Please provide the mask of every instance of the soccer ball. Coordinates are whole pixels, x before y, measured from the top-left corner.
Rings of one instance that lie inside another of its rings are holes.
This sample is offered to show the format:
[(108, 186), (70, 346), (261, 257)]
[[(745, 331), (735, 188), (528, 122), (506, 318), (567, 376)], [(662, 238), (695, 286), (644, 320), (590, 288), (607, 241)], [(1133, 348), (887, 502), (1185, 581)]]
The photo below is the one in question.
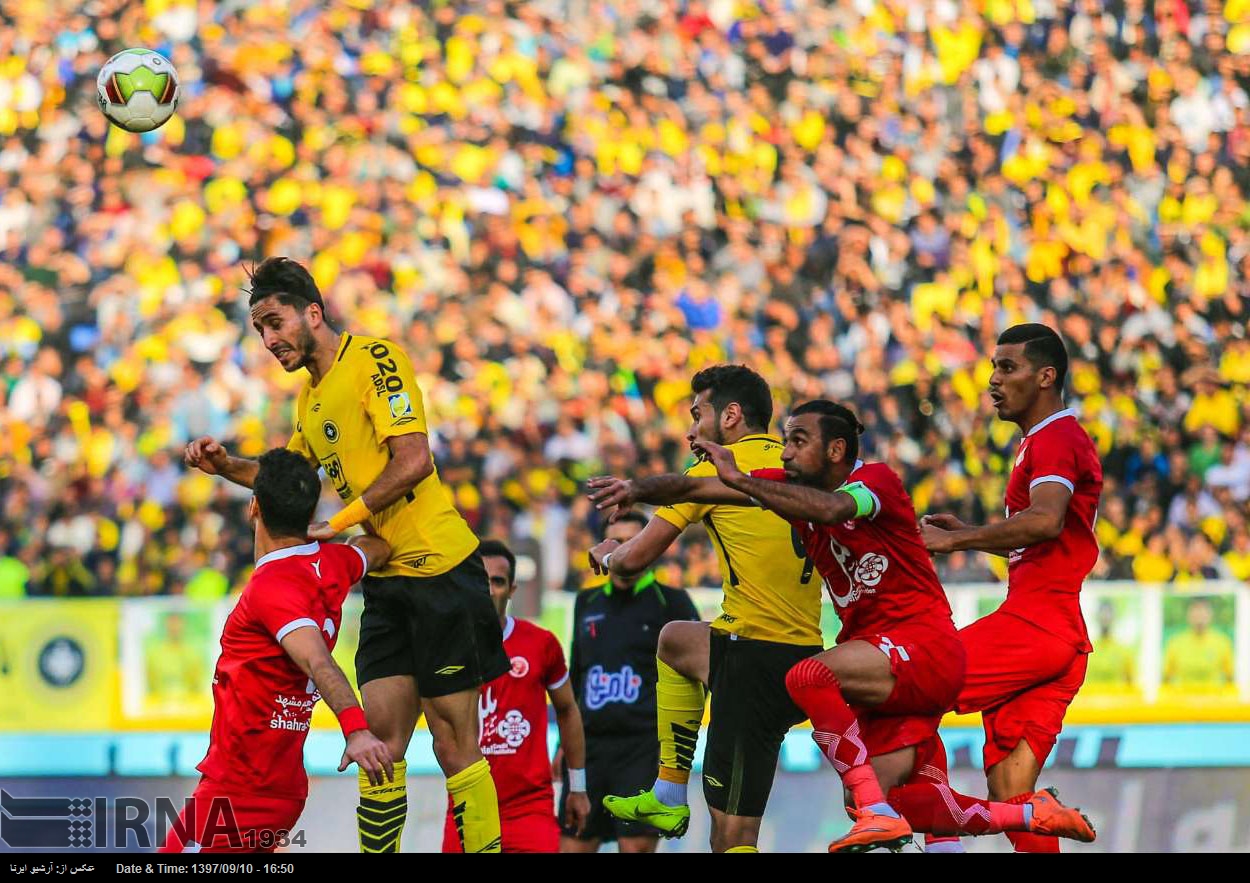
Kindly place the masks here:
[(114, 124), (125, 130), (138, 133), (154, 130), (166, 122), (176, 109), (180, 95), (180, 86), (176, 71), (171, 63), (157, 52), (147, 49), (136, 48), (125, 50), (113, 56), (102, 68), (97, 79), (97, 100), (102, 113)]

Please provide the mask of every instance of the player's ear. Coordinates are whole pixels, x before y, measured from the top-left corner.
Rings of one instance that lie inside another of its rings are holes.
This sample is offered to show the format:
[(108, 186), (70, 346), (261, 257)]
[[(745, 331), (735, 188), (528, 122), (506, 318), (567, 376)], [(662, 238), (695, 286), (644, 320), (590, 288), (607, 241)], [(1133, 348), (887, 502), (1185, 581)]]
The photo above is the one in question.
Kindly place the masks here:
[(720, 418), (722, 426), (728, 428), (740, 422), (742, 418), (742, 410), (740, 405), (736, 402), (731, 402), (722, 410)]
[(249, 523), (254, 523), (258, 521), (260, 515), (259, 506), (256, 497), (252, 496), (249, 501), (247, 509), (247, 516)]
[(1056, 369), (1052, 366), (1043, 366), (1039, 373), (1041, 388), (1045, 389), (1053, 387), (1055, 383), (1057, 375)]

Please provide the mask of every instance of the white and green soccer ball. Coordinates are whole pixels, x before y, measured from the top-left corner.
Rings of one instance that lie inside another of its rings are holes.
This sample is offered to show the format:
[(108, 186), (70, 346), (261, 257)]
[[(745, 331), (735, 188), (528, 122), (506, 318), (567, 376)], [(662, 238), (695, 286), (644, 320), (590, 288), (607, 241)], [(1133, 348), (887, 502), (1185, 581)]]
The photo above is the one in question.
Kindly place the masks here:
[(102, 68), (97, 79), (97, 101), (102, 112), (112, 123), (128, 131), (139, 133), (151, 131), (165, 123), (175, 112), (180, 96), (180, 86), (177, 74), (171, 62), (155, 51), (142, 48), (131, 48), (114, 55)]

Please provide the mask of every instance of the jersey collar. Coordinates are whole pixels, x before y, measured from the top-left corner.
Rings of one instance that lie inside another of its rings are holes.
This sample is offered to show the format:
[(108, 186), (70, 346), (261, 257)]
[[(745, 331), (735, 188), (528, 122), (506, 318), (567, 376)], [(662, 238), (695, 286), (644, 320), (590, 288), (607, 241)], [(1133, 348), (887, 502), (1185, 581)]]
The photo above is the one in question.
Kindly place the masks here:
[[(632, 588), (631, 595), (636, 595), (647, 588), (655, 584), (658, 579), (654, 570), (649, 571), (639, 578)], [(612, 596), (614, 588), (610, 578), (602, 587), (605, 596)]]
[(1068, 416), (1075, 416), (1075, 410), (1071, 408), (1065, 408), (1052, 414), (1041, 421), (1032, 428), (1026, 435), (1031, 436), (1053, 422)]
[(271, 562), (299, 555), (307, 555), (316, 554), (319, 550), (319, 544), (316, 540), (312, 542), (296, 546), (282, 548), (271, 552), (263, 556), (256, 562), (255, 569)]
[(747, 435), (732, 444), (740, 444), (747, 441), (760, 440), (775, 442), (780, 443), (780, 439), (768, 433), (757, 433), (753, 434)]
[(511, 615), (507, 615), (506, 618), (502, 638), (506, 641), (511, 635), (515, 627), (516, 621)]

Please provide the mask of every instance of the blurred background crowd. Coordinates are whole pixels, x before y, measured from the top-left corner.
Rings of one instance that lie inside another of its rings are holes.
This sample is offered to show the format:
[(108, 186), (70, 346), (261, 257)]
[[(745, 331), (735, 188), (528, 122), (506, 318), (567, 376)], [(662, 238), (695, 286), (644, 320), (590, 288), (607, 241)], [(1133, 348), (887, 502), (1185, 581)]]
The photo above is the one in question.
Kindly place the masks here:
[[(252, 553), (242, 491), (181, 467), (181, 446), (204, 433), (249, 456), (287, 440), (299, 375), (285, 375), (247, 326), (243, 264), (280, 253), (309, 263), (341, 327), (402, 342), (419, 372), (442, 478), (477, 532), (533, 545), (547, 591), (578, 589), (600, 523), (584, 497), (585, 477), (683, 468), (690, 375), (712, 362), (746, 362), (773, 383), (778, 419), (793, 402), (824, 395), (853, 405), (867, 426), (866, 453), (900, 470), (920, 512), (953, 511), (975, 521), (999, 516), (1015, 428), (995, 421), (985, 392), (994, 337), (1015, 321), (1044, 321), (1061, 330), (1073, 355), (1069, 397), (1105, 457), (1098, 577), (1150, 581), (1250, 578), (1250, 280), (1250, 0), (611, 0), (455, 3), (292, 0), (8, 0), (0, 30), (0, 597), (179, 594), (219, 598), (248, 575)], [(112, 52), (146, 44), (171, 57), (183, 81), (178, 117), (142, 138), (109, 128), (94, 106), (95, 73)], [(663, 580), (678, 586), (720, 583), (710, 545), (690, 535), (664, 560)], [(960, 554), (940, 561), (946, 581), (996, 580), (993, 561)]]

